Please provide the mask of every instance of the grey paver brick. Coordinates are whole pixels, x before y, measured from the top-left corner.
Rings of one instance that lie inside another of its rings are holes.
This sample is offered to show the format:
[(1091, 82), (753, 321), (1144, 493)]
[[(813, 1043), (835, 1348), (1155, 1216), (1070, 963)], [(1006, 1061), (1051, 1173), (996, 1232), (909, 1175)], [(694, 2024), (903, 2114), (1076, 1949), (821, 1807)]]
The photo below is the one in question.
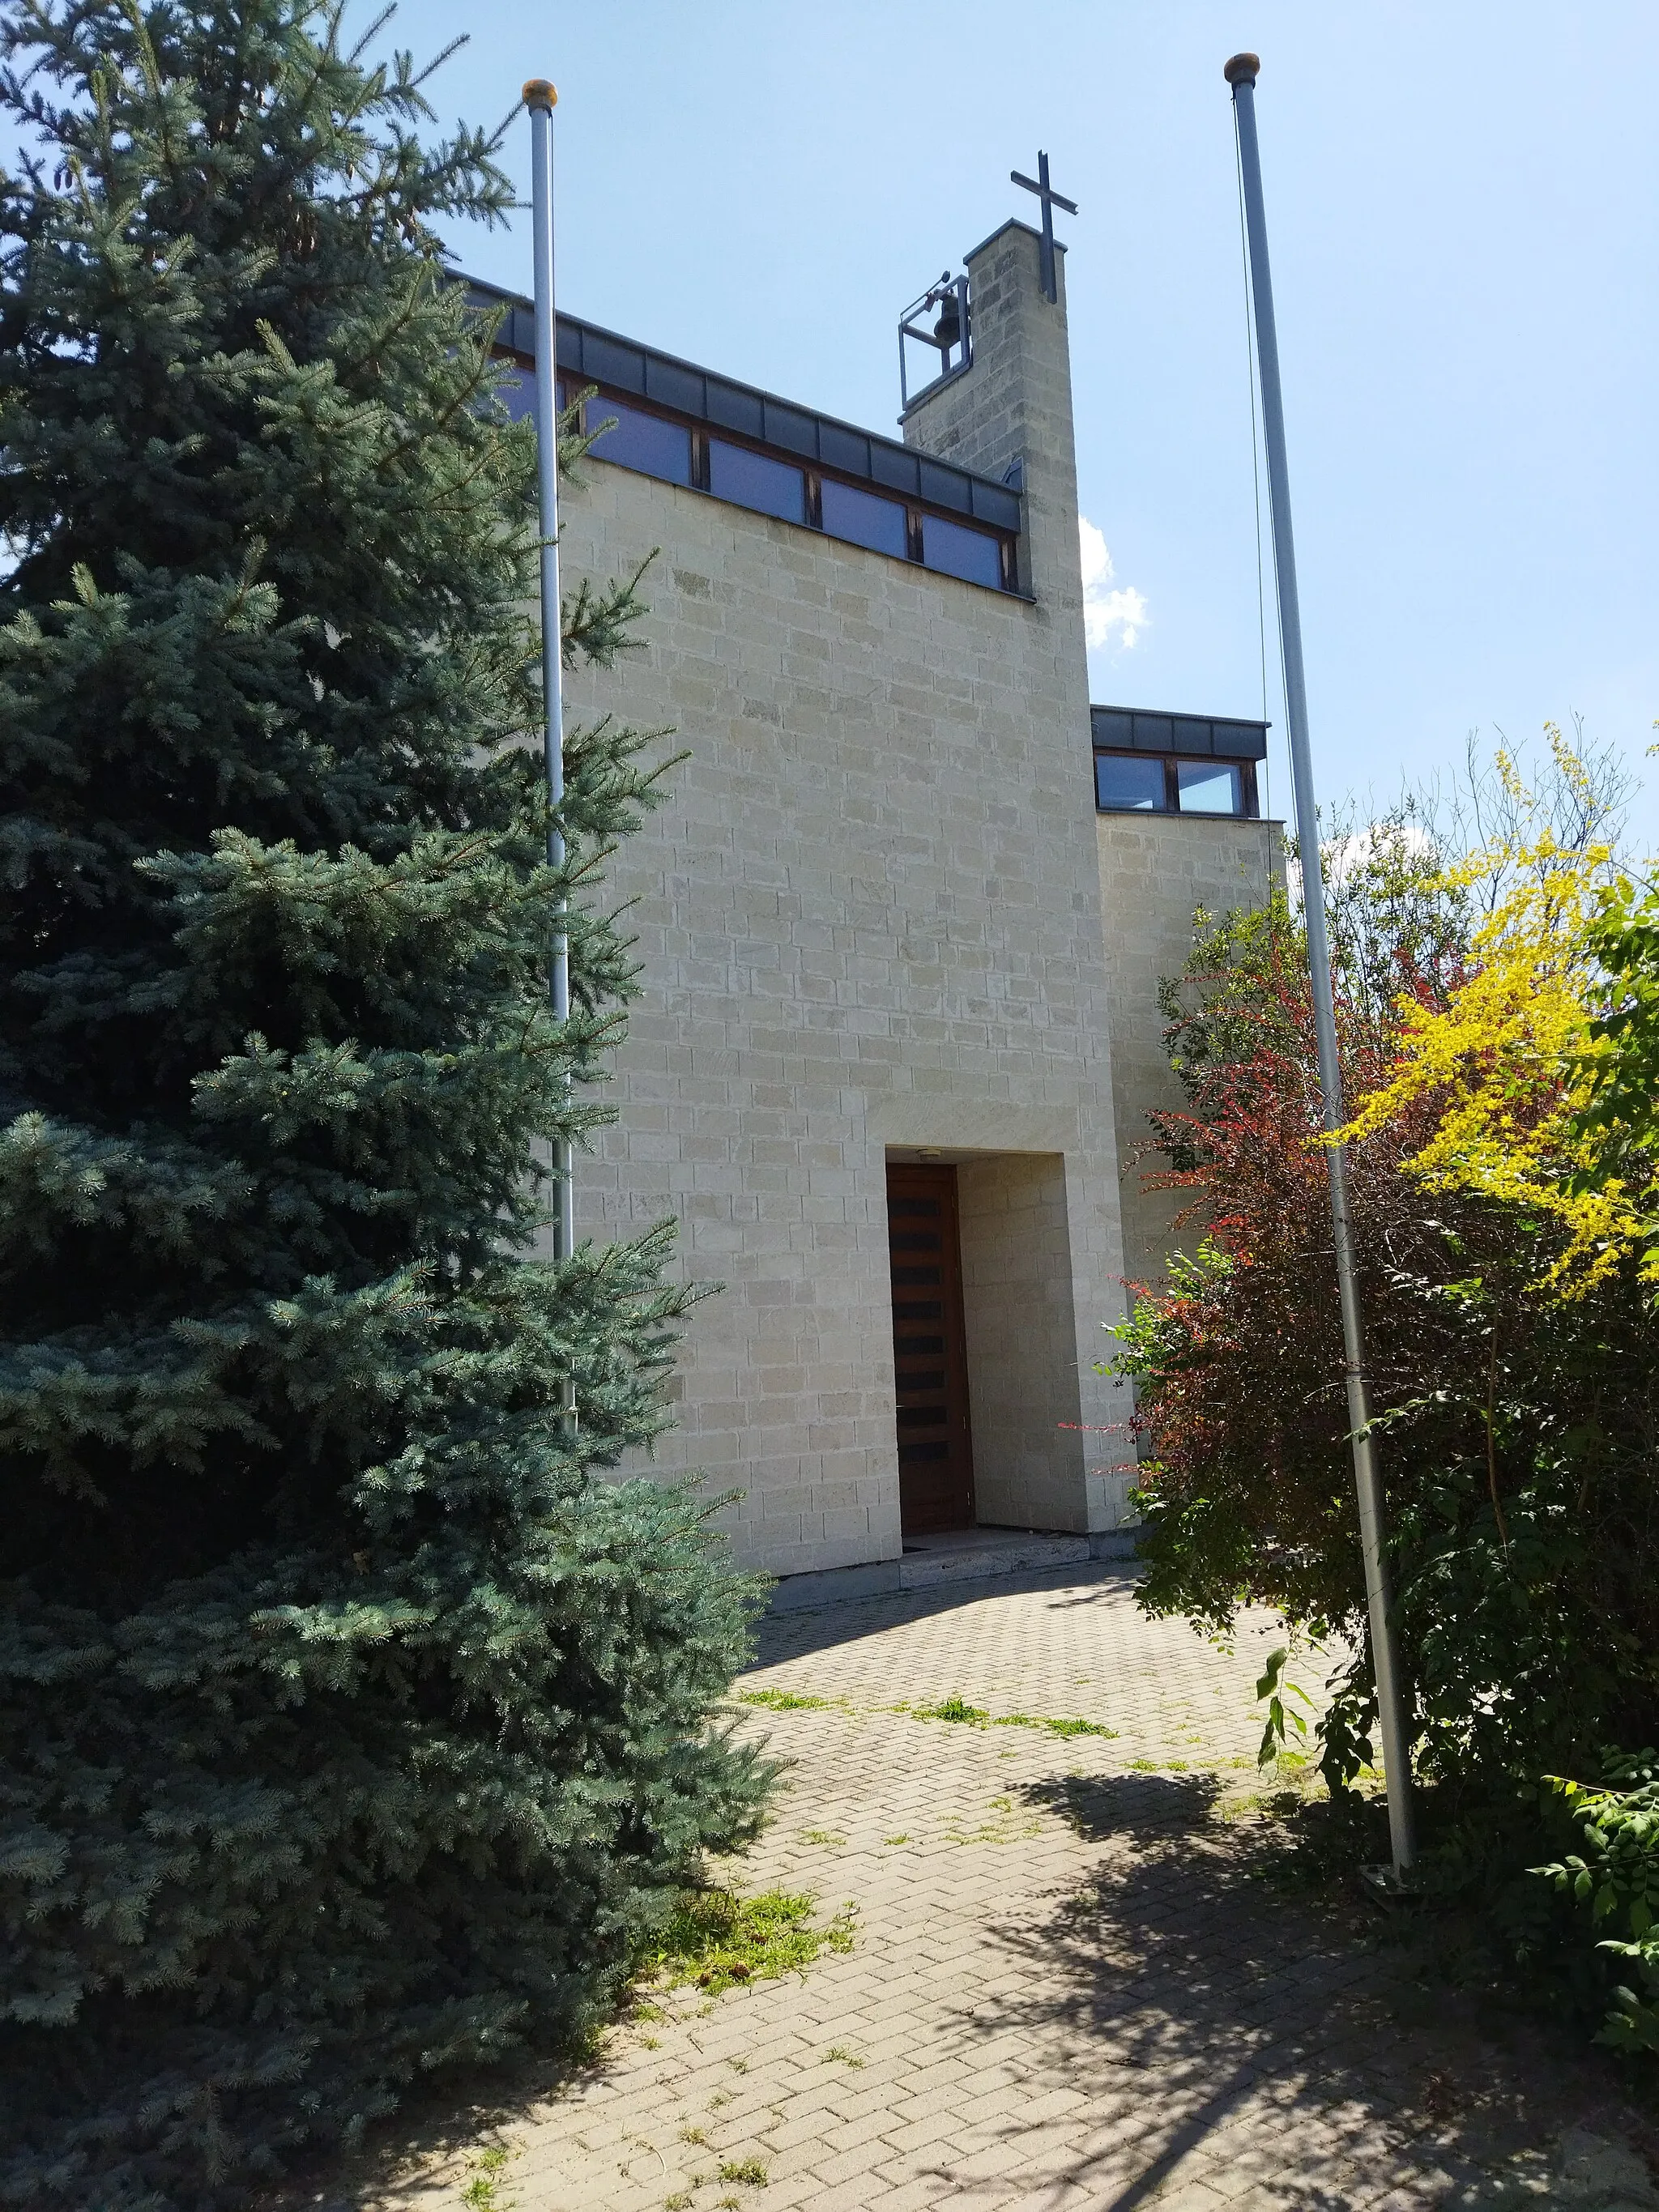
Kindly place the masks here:
[[(769, 2186), (698, 2189), (696, 2212), (736, 2193), (749, 2212), (1435, 2212), (1486, 2197), (1480, 2176), (1542, 2154), (1525, 2103), (1567, 2090), (1451, 2020), (1405, 2031), (1392, 2013), (1405, 1955), (1357, 1902), (1281, 1893), (1249, 1877), (1267, 1834), (1258, 1820), (1215, 1818), (1218, 1799), (1255, 1779), (1253, 1682), (1272, 1623), (1244, 1620), (1230, 1653), (1139, 1613), (1127, 1573), (1108, 1566), (872, 1601), (766, 1623), (748, 1687), (787, 1688), (842, 1701), (825, 1711), (741, 1710), (741, 1726), (793, 1760), (771, 1826), (732, 1879), (746, 1887), (813, 1889), (826, 1913), (849, 1899), (859, 1908), (855, 1947), (798, 1977), (734, 1990), (685, 2017), (613, 2032), (597, 2066), (512, 2120), (511, 2200), (520, 2212), (649, 2212), (723, 2160), (758, 2157)], [(1115, 1738), (926, 1722), (881, 1709), (956, 1694), (992, 1713), (1085, 1717), (1119, 1730)], [(466, 2177), (455, 2159), (350, 2200), (362, 2212), (453, 2212)], [(1468, 2118), (1422, 2109), (1428, 2073), (1485, 2084)], [(839, 2044), (864, 2062), (855, 2069), (824, 2057)], [(679, 2139), (686, 2124), (708, 2135), (706, 2151)], [(835, 1847), (805, 1841), (808, 1830), (846, 1838)]]
[(881, 2139), (890, 2152), (902, 2154), (932, 2150), (933, 2147), (964, 2132), (969, 2122), (957, 2109), (935, 2106), (919, 2112), (907, 2106), (915, 2116), (893, 2122), (882, 2131)]
[(887, 2185), (882, 2184), (882, 2194), (869, 2200), (879, 2205), (880, 2212), (933, 2212), (933, 2208), (947, 2204), (954, 2198), (960, 2203), (964, 2202), (953, 2183), (930, 2173)]

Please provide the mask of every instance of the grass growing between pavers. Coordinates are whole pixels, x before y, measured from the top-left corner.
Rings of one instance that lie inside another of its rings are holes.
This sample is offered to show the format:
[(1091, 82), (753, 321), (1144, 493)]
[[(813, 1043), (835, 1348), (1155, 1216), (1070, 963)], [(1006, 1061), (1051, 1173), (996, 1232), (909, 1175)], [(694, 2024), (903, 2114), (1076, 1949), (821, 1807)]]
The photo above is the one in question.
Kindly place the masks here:
[(945, 1841), (958, 1846), (975, 1844), (1004, 1845), (1028, 1839), (1042, 1832), (1042, 1820), (1028, 1817), (1029, 1808), (1017, 1808), (1014, 1798), (1001, 1795), (988, 1801), (988, 1816), (975, 1827), (965, 1826), (960, 1819), (949, 1821), (943, 1831)]
[[(703, 1993), (702, 2010), (729, 1989), (795, 1974), (800, 1977), (825, 1952), (845, 1954), (853, 1948), (857, 1908), (850, 1900), (828, 1921), (817, 1917), (814, 1896), (774, 1889), (745, 1897), (732, 1890), (711, 1887), (681, 1892), (656, 1945), (643, 1955), (636, 1967), (633, 2003), (623, 2018), (636, 2026), (670, 2016), (649, 1998), (693, 1987)], [(520, 2148), (489, 2144), (467, 2156), (459, 2202), (471, 2212), (516, 2212), (517, 2200), (501, 2194), (505, 2169)], [(694, 2177), (690, 2190), (672, 2193), (663, 2201), (671, 2212), (683, 2212), (712, 2181), (757, 2188), (766, 2185), (769, 2175), (757, 2159), (722, 2160), (714, 2174)], [(694, 2124), (681, 2126), (678, 2137), (690, 2147), (714, 2149), (706, 2130)], [(842, 2046), (825, 2055), (856, 2069), (865, 2063)], [(733, 2056), (727, 2062), (739, 2075), (749, 2071), (748, 2059)], [(731, 2100), (723, 2093), (709, 2099), (711, 2112)], [(730, 2197), (719, 2199), (720, 2206), (736, 2207), (741, 2200)], [(647, 2047), (657, 2048), (657, 2038), (646, 2036)], [(640, 2136), (641, 2148), (655, 2148)]]
[(957, 1693), (932, 1706), (896, 1705), (884, 1710), (904, 1713), (915, 1720), (988, 1727), (1019, 1728), (1050, 1733), (1063, 1738), (1090, 1736), (1115, 1739), (1121, 1732), (1109, 1725), (1076, 1717), (1067, 1717), (1016, 1713), (993, 1717), (988, 1711), (970, 1705)]
[[(722, 2159), (713, 2173), (692, 2176), (690, 2188), (672, 2192), (663, 2200), (665, 2212), (689, 2212), (696, 2202), (696, 2193), (715, 2183), (753, 2188), (766, 2187), (769, 2179), (767, 2168), (757, 2158)], [(736, 2212), (743, 2200), (728, 2195), (718, 2200), (719, 2212)], [(706, 2144), (706, 2137), (697, 2130), (682, 2130), (682, 2138), (698, 2144)]]
[(737, 1702), (750, 1706), (773, 1711), (838, 1710), (848, 1711), (854, 1710), (844, 1701), (776, 1689), (763, 1689), (760, 1691), (737, 1692)]
[(855, 1908), (849, 1904), (827, 1923), (815, 1919), (815, 1898), (775, 1890), (744, 1898), (726, 1889), (683, 1892), (656, 1947), (642, 1961), (641, 1981), (665, 1991), (693, 1984), (713, 1996), (739, 1984), (804, 1972), (823, 1951), (845, 1953), (853, 1947)]
[[(1107, 1724), (1078, 1717), (1058, 1717), (1018, 1713), (994, 1716), (987, 1710), (970, 1705), (958, 1694), (953, 1694), (932, 1705), (916, 1705), (906, 1701), (861, 1709), (866, 1712), (888, 1713), (921, 1722), (943, 1722), (981, 1727), (1020, 1728), (1049, 1733), (1063, 1738), (1086, 1736), (1115, 1739), (1121, 1731)], [(833, 1698), (778, 1689), (737, 1692), (736, 1701), (749, 1707), (777, 1711), (835, 1711), (856, 1716), (861, 1710), (845, 1698)]]
[(468, 2159), (467, 2178), (459, 2193), (459, 2202), (470, 2212), (514, 2212), (514, 2201), (501, 2194), (502, 2175), (510, 2160), (519, 2154), (517, 2148), (497, 2145), (486, 2146)]

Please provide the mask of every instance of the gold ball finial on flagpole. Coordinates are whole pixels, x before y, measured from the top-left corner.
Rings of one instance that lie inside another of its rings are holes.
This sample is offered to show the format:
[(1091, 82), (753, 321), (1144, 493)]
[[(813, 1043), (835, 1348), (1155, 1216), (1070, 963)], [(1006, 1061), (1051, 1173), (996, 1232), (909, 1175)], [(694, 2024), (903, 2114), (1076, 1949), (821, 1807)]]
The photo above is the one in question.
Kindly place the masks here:
[(538, 78), (526, 82), (522, 88), (522, 98), (526, 106), (531, 108), (544, 108), (550, 111), (557, 104), (557, 91), (550, 81)]
[(1249, 52), (1241, 52), (1230, 58), (1224, 67), (1224, 76), (1229, 85), (1236, 88), (1242, 82), (1255, 83), (1260, 73), (1261, 64), (1259, 56)]

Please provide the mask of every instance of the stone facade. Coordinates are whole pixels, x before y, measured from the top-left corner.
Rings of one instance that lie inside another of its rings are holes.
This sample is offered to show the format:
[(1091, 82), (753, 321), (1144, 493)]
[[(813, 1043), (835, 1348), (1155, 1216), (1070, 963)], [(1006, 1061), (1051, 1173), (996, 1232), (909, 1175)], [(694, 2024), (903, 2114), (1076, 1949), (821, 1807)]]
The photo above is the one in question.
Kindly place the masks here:
[(1274, 885), (1284, 887), (1284, 851), (1279, 823), (1192, 816), (1118, 813), (1097, 817), (1100, 886), (1111, 1021), (1114, 1108), (1121, 1154), (1124, 1271), (1131, 1285), (1157, 1286), (1165, 1279), (1168, 1254), (1194, 1241), (1176, 1227), (1182, 1195), (1146, 1188), (1156, 1164), (1146, 1154), (1152, 1111), (1184, 1108), (1185, 1097), (1164, 1050), (1158, 983), (1179, 973), (1192, 947), (1194, 913), (1200, 908), (1215, 916), (1262, 904)]
[(578, 1164), (578, 1235), (605, 1240), (676, 1216), (685, 1273), (725, 1286), (693, 1310), (657, 1468), (739, 1494), (723, 1516), (742, 1563), (785, 1575), (896, 1559), (901, 1548), (886, 1200), (887, 1164), (926, 1156), (957, 1164), (978, 1518), (987, 1523), (1103, 1533), (1124, 1522), (1126, 1389), (1093, 1373), (1151, 1231), (1130, 1199), (1136, 1259), (1127, 1267), (1118, 1139), (1156, 1091), (1152, 965), (1179, 963), (1192, 904), (1261, 877), (1272, 832), (1249, 822), (1096, 823), (1065, 313), (1041, 295), (1035, 234), (1011, 223), (974, 253), (975, 365), (910, 409), (905, 443), (1000, 482), (1018, 462), (1024, 487), (1018, 592), (986, 588), (595, 459), (563, 501), (561, 549), (568, 580), (623, 574), (654, 545), (643, 653), (569, 682), (567, 714), (672, 726), (691, 755), (668, 776), (668, 802), (618, 854), (606, 896), (629, 903), (644, 981), (610, 1091), (621, 1119)]

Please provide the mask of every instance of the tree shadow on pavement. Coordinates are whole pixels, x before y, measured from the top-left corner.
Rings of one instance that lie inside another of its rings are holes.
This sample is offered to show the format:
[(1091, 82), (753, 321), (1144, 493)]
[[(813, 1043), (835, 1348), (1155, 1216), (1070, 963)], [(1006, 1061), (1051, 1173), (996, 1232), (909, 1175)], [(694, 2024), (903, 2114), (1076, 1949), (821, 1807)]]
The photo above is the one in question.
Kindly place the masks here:
[(1024, 1784), (1021, 1794), (1032, 1804), (1056, 1814), (1086, 1840), (1132, 1839), (1160, 1834), (1172, 1829), (1195, 1829), (1203, 1826), (1222, 1794), (1223, 1785), (1217, 1775), (1203, 1771), (1182, 1774), (1152, 1772), (1052, 1775)]
[(939, 1583), (920, 1589), (831, 1601), (821, 1607), (767, 1613), (757, 1622), (755, 1667), (763, 1667), (863, 1640), (882, 1631), (1020, 1593), (1051, 1592), (1055, 1610), (1131, 1595), (1139, 1576), (1132, 1563), (1105, 1561), (1082, 1565), (1074, 1564), (977, 1579)]
[(1566, 2127), (1587, 2125), (1626, 2139), (1645, 2132), (1611, 2063), (1565, 2029), (1516, 2017), (1498, 2021), (1433, 1973), (1433, 1920), (1389, 1921), (1342, 1885), (1289, 1887), (1280, 1876), (1291, 1846), (1286, 1831), (1269, 1821), (1217, 1818), (1218, 1781), (1209, 1776), (1058, 1776), (1027, 1785), (1024, 1795), (1105, 1848), (1087, 1886), (997, 1928), (994, 1938), (1019, 1968), (994, 2010), (998, 2033), (1024, 2029), (1091, 2098), (1099, 2125), (1062, 2168), (1048, 2162), (1047, 2194), (1028, 2201), (1103, 2212), (1131, 2212), (1157, 2195), (1186, 2205), (1237, 2199), (1301, 2212), (1336, 2212), (1376, 2197), (1401, 2207), (1538, 2204), (1547, 2148)]

